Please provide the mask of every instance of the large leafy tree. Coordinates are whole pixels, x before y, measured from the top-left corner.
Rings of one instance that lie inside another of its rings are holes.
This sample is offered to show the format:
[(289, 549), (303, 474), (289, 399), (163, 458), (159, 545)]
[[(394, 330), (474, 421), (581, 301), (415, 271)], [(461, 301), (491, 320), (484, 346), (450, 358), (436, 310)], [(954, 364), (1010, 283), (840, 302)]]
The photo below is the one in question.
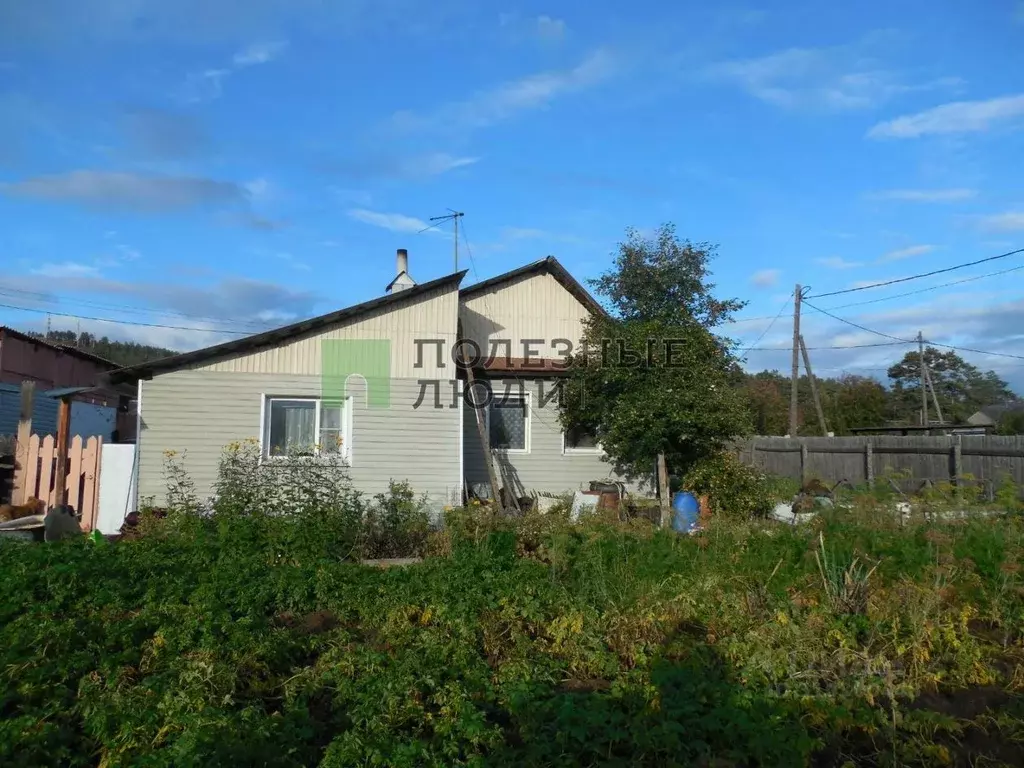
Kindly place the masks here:
[[(924, 349), (925, 360), (945, 421), (962, 421), (984, 406), (1007, 403), (1016, 400), (1016, 396), (1007, 383), (992, 371), (984, 372), (967, 362), (953, 351), (944, 352), (929, 346)], [(892, 384), (892, 398), (900, 417), (908, 421), (914, 421), (921, 406), (920, 373), (920, 360), (918, 351), (911, 351), (887, 371)], [(929, 396), (930, 417), (935, 416), (931, 412), (932, 404)]]
[(620, 247), (611, 270), (590, 283), (611, 308), (609, 316), (593, 316), (585, 330), (585, 349), (578, 354), (564, 392), (562, 416), (565, 425), (590, 425), (608, 455), (623, 467), (645, 476), (651, 472), (658, 455), (664, 453), (670, 470), (682, 473), (695, 460), (719, 450), (728, 440), (750, 431), (749, 413), (741, 389), (736, 386), (737, 370), (731, 342), (715, 335), (710, 329), (728, 320), (732, 312), (744, 305), (738, 300), (719, 300), (711, 294), (708, 264), (714, 254), (711, 247), (680, 241), (671, 225), (662, 226), (651, 239), (631, 230)]

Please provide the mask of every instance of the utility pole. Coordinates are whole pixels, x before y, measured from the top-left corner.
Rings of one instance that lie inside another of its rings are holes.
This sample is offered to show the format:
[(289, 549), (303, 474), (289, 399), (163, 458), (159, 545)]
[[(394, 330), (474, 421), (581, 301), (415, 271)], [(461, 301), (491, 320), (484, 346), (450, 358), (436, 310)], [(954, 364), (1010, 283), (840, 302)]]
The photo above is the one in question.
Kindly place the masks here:
[(799, 345), (802, 353), (805, 369), (809, 378), (813, 401), (823, 436), (828, 436), (828, 430), (819, 395), (812, 369), (808, 352), (802, 336), (799, 337)]
[(922, 426), (927, 427), (929, 423), (928, 408), (927, 377), (927, 370), (925, 362), (923, 334), (919, 331), (918, 335), (920, 368), (920, 384), (922, 396)]
[(798, 405), (798, 389), (800, 346), (800, 313), (802, 294), (802, 286), (797, 284), (795, 288), (794, 299), (793, 343), (792, 352), (791, 393), (789, 420), (789, 433), (792, 438), (797, 437)]
[(928, 387), (931, 391), (933, 405), (934, 405), (939, 423), (944, 425), (944, 418), (942, 414), (938, 399), (937, 398), (937, 393), (930, 373), (930, 369), (926, 366), (925, 368), (926, 380)]
[(445, 221), (452, 221), (454, 225), (454, 271), (458, 272), (459, 219), (465, 215), (464, 212), (459, 212), (449, 208), (450, 213), (445, 215), (432, 217), (429, 220), (435, 223), (420, 232), (425, 231)]

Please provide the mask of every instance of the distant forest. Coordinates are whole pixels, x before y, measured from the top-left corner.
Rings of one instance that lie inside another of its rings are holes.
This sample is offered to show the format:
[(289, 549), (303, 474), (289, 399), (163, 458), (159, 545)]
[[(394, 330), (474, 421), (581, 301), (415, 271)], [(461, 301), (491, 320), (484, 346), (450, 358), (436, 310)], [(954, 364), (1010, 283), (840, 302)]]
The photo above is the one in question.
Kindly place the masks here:
[(78, 333), (70, 330), (52, 330), (47, 333), (26, 331), (27, 335), (55, 344), (76, 348), (109, 360), (122, 366), (130, 366), (144, 363), (176, 354), (175, 350), (141, 344), (135, 342), (111, 340), (105, 336), (99, 338), (87, 332)]

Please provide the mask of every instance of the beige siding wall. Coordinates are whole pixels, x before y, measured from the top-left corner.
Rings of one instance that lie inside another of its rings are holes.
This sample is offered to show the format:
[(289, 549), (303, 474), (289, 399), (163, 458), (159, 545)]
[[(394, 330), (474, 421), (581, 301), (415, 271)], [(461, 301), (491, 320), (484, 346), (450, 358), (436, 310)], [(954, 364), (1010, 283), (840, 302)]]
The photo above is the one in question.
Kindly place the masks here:
[[(160, 502), (167, 491), (163, 474), (165, 449), (185, 452), (185, 465), (202, 499), (212, 495), (221, 451), (230, 442), (260, 437), (263, 395), (320, 397), (322, 380), (316, 375), (269, 374), (216, 371), (178, 371), (143, 382), (139, 498), (154, 496)], [(387, 490), (389, 479), (407, 480), (418, 493), (428, 493), (436, 507), (447, 503), (460, 487), (460, 412), (458, 408), (434, 408), (431, 390), (420, 408), (414, 408), (420, 389), (415, 379), (395, 379), (390, 382), (390, 408), (371, 407), (359, 382), (352, 382), (351, 476), (356, 488), (370, 495)]]
[[(197, 366), (197, 370), (228, 372), (319, 375), (321, 371), (321, 342), (326, 339), (387, 339), (391, 341), (391, 377), (397, 379), (442, 379), (452, 375), (451, 348), (455, 341), (458, 306), (457, 286), (450, 286), (423, 295), (408, 304), (383, 308), (349, 322), (249, 354), (235, 355)], [(437, 366), (436, 344), (423, 345), (422, 367), (417, 368), (417, 340), (424, 339), (442, 340), (443, 344), (442, 367)]]
[[(523, 339), (543, 339), (543, 344), (532, 347), (542, 357), (555, 358), (564, 353), (564, 345), (551, 347), (552, 340), (569, 339), (574, 347), (578, 345), (583, 333), (582, 321), (590, 316), (588, 310), (551, 275), (542, 274), (525, 277), (462, 301), (459, 316), (462, 322), (464, 336), (477, 342), (485, 356), (488, 352), (488, 340), (511, 340), (511, 357), (523, 357)], [(498, 354), (504, 354), (502, 347)]]
[[(558, 493), (577, 490), (588, 490), (591, 481), (611, 478), (625, 483), (631, 491), (639, 491), (648, 481), (643, 478), (631, 478), (620, 472), (599, 453), (567, 453), (563, 451), (563, 438), (556, 398), (542, 405), (543, 397), (551, 394), (554, 388), (554, 381), (537, 379), (508, 380), (512, 386), (511, 393), (518, 393), (520, 381), (525, 392), (530, 393), (530, 452), (495, 452), (495, 462), (505, 461), (525, 491)], [(488, 474), (476, 424), (476, 414), (471, 406), (466, 405), (464, 413), (465, 472), (468, 484), (488, 483)], [(491, 387), (499, 399), (505, 391), (505, 381), (494, 380)]]

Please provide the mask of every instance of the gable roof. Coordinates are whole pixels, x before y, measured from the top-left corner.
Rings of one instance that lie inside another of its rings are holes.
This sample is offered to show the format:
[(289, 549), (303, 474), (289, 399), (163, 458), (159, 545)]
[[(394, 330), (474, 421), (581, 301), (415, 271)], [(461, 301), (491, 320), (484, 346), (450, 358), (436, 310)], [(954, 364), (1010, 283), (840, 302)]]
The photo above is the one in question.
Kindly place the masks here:
[(499, 287), (504, 284), (520, 278), (540, 274), (549, 274), (580, 302), (595, 314), (607, 317), (608, 313), (580, 283), (551, 255), (543, 259), (480, 282), (460, 290), (460, 298), (465, 299)]
[(6, 326), (0, 326), (0, 338), (7, 336), (31, 343), (87, 361), (92, 362), (109, 369), (117, 369), (117, 363), (82, 349), (42, 339)]
[(451, 285), (457, 286), (466, 274), (465, 270), (418, 285), (356, 305), (268, 331), (197, 350), (168, 357), (147, 363), (115, 370), (107, 375), (112, 384), (149, 378), (155, 374), (171, 372), (192, 365), (228, 355), (253, 352), (338, 323), (364, 314), (418, 297), (435, 289)]

